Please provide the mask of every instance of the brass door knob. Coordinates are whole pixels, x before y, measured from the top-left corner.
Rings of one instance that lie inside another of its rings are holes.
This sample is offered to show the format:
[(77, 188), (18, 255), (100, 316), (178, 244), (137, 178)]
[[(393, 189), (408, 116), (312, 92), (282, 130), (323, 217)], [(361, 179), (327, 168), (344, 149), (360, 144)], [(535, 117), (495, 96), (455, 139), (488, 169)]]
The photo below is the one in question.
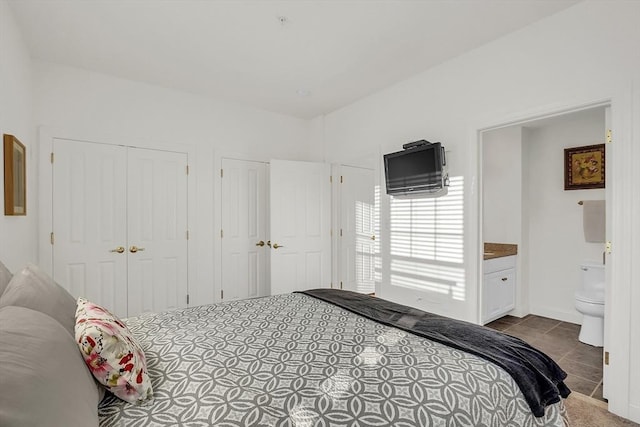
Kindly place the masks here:
[(376, 236), (374, 235), (373, 234), (370, 238), (370, 239), (375, 241), (376, 240)]
[(277, 249), (285, 246), (279, 245), (276, 243), (274, 245), (273, 243), (273, 248), (276, 249)]
[(125, 248), (121, 246), (119, 246), (114, 249), (113, 249), (108, 252), (117, 253), (123, 253), (125, 250)]
[(146, 249), (142, 247), (132, 246), (129, 249), (130, 252), (132, 253), (136, 253), (140, 251), (144, 251)]
[(265, 244), (266, 243), (262, 240), (260, 240), (257, 244), (256, 242), (256, 246), (263, 247)]

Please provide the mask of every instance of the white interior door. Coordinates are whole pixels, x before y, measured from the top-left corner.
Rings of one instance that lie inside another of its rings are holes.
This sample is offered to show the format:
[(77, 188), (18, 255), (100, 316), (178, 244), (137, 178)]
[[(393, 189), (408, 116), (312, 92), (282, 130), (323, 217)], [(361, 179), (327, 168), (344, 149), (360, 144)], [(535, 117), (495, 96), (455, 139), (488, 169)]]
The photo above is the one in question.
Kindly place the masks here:
[(269, 295), (267, 271), (267, 256), (269, 248), (266, 244), (268, 238), (267, 227), (267, 165), (261, 162), (227, 159), (222, 159), (221, 187), (222, 203), (222, 234), (221, 261), (222, 290), (221, 299), (228, 300), (243, 299)]
[(125, 147), (60, 139), (53, 139), (54, 158), (52, 191), (53, 197), (53, 278), (76, 297), (82, 296), (105, 307), (118, 316), (128, 316), (127, 297), (126, 207), (126, 152)]
[(143, 312), (155, 312), (187, 306), (188, 277), (187, 268), (187, 154), (128, 147), (128, 180), (127, 195), (128, 217), (128, 316), (134, 316)]
[(271, 253), (271, 294), (278, 294), (307, 289), (330, 286), (331, 263), (330, 256), (331, 243), (330, 238), (330, 165), (319, 163), (272, 160), (270, 164), (270, 227), (272, 248)]
[(339, 258), (340, 278), (340, 288), (363, 293), (375, 293), (374, 272), (375, 237), (374, 224), (374, 211), (375, 207), (374, 192), (374, 173), (372, 169), (342, 165), (341, 169), (340, 184), (340, 254)]

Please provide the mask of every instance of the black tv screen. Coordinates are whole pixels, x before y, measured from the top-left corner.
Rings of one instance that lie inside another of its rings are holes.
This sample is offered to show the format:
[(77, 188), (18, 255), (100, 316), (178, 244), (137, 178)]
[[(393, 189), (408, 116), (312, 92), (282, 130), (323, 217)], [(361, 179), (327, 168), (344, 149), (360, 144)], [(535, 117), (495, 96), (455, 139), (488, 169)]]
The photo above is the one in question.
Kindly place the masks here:
[(446, 176), (443, 175), (444, 157), (443, 149), (440, 143), (432, 143), (416, 147), (397, 152), (384, 155), (385, 170), (387, 194), (407, 194), (413, 192), (433, 192), (442, 189), (446, 182)]

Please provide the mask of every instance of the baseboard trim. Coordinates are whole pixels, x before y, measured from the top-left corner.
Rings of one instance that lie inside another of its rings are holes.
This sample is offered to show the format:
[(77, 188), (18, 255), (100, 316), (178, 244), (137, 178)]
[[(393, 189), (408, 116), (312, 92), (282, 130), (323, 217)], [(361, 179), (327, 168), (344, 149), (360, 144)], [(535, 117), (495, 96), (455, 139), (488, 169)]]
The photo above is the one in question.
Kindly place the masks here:
[(560, 310), (556, 310), (551, 308), (546, 307), (542, 307), (530, 306), (530, 313), (536, 315), (558, 320), (581, 325), (582, 323), (582, 316), (580, 313), (576, 312), (573, 313)]

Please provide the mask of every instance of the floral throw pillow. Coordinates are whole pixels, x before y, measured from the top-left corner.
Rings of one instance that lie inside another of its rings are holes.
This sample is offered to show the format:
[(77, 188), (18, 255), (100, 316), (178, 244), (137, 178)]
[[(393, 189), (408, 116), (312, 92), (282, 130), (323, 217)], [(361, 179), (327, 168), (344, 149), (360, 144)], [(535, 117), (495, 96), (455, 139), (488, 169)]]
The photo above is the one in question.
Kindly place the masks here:
[(118, 318), (105, 309), (82, 298), (78, 298), (77, 303), (75, 331), (75, 337), (87, 366), (97, 381), (116, 396), (129, 403), (142, 403), (152, 398), (152, 385), (147, 371), (145, 357), (143, 350), (130, 331)]

